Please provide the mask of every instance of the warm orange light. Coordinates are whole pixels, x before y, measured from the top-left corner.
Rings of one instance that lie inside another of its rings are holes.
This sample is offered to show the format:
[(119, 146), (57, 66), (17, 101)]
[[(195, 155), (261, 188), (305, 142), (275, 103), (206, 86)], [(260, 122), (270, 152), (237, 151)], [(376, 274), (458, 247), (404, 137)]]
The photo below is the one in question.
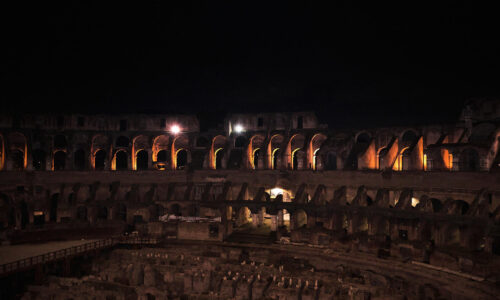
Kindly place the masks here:
[(450, 153), (449, 156), (449, 169), (452, 170), (453, 168), (453, 154)]
[(424, 172), (425, 171), (427, 171), (427, 154), (424, 154), (423, 165)]

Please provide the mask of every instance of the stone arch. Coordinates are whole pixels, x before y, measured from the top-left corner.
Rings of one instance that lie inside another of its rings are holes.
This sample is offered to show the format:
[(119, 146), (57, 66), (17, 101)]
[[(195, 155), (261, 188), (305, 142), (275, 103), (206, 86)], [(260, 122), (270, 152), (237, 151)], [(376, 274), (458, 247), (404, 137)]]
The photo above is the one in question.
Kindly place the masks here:
[(268, 158), (267, 163), (268, 170), (269, 169), (278, 169), (281, 167), (281, 163), (282, 151), (281, 149), (284, 142), (284, 137), (280, 134), (276, 134), (271, 137), (267, 146), (267, 152), (266, 154)]
[(459, 170), (462, 171), (479, 171), (480, 169), (480, 159), (479, 154), (477, 150), (473, 148), (467, 148), (460, 152), (459, 159)]
[(265, 144), (265, 140), (264, 136), (260, 135), (255, 135), (251, 137), (248, 147), (247, 154), (247, 159), (249, 163), (249, 167), (252, 169), (258, 169), (259, 167), (259, 163), (261, 160), (263, 164), (263, 160), (261, 155), (263, 151), (260, 149), (264, 149)]
[(104, 170), (106, 167), (106, 153), (103, 149), (99, 149), (94, 153), (93, 157), (94, 163), (94, 170)]
[(286, 160), (288, 165), (288, 169), (297, 170), (304, 169), (304, 153), (305, 139), (304, 135), (300, 134), (294, 134), (290, 139), (287, 145)]
[(357, 133), (355, 137), (355, 143), (358, 144), (368, 144), (371, 140), (372, 138), (370, 134), (366, 131), (362, 131), (358, 133)]
[(389, 149), (385, 147), (380, 149), (379, 148), (377, 155), (377, 159), (378, 169), (380, 170), (384, 170), (386, 166), (386, 162), (388, 150)]
[(106, 169), (107, 157), (106, 149), (109, 149), (109, 138), (106, 136), (98, 134), (100, 135), (96, 135), (92, 138), (91, 151), (91, 162), (93, 170), (102, 170)]
[(113, 170), (128, 170), (128, 161), (129, 159), (127, 151), (123, 149), (119, 149), (121, 150), (116, 151), (114, 156), (113, 163)]
[(33, 170), (39, 171), (46, 170), (46, 158), (47, 156), (45, 151), (41, 149), (36, 149), (32, 151), (32, 162)]
[(53, 170), (56, 171), (64, 170), (66, 166), (66, 159), (67, 155), (65, 151), (61, 150), (57, 150), (59, 151), (55, 151), (53, 155)]
[(172, 145), (172, 159), (171, 157), (172, 165), (172, 170), (182, 169), (188, 166), (191, 159), (189, 149), (189, 138), (185, 135), (179, 135), (174, 138)]
[(317, 154), (323, 144), (326, 140), (327, 136), (322, 133), (316, 133), (311, 139), (309, 143), (309, 147), (308, 152), (309, 153), (308, 162), (309, 166), (314, 170), (318, 170), (318, 164), (320, 167), (322, 163), (321, 160)]
[(157, 169), (162, 170), (164, 170), (168, 168), (168, 162), (170, 137), (166, 135), (160, 135), (156, 137), (155, 137), (153, 141), (152, 154), (152, 159)]
[(410, 129), (403, 131), (400, 137), (400, 142), (402, 145), (407, 147), (410, 146), (418, 140), (418, 134), (415, 130), (411, 129)]
[(76, 208), (76, 219), (80, 221), (87, 221), (88, 219), (88, 211), (87, 207), (83, 206), (80, 206)]
[(402, 148), (395, 162), (394, 163), (394, 170), (399, 171), (407, 171), (411, 169), (411, 149), (408, 145), (407, 147)]
[(10, 161), (12, 165), (12, 170), (24, 170), (27, 166), (27, 140), (25, 136), (21, 133), (17, 132), (12, 132), (14, 133), (9, 134), (8, 141), (9, 141), (10, 157)]
[(249, 223), (253, 223), (253, 218), (251, 210), (246, 206), (244, 206), (239, 209), (237, 214), (236, 225), (239, 227)]
[(226, 137), (225, 137), (221, 135), (217, 135), (219, 136), (215, 136), (212, 140), (212, 144), (210, 152), (210, 165), (212, 169), (221, 169), (225, 167), (224, 161), (225, 149), (227, 141)]
[(151, 150), (149, 138), (144, 135), (139, 135), (134, 138), (132, 142), (132, 162), (134, 170), (147, 170), (149, 167), (149, 159)]

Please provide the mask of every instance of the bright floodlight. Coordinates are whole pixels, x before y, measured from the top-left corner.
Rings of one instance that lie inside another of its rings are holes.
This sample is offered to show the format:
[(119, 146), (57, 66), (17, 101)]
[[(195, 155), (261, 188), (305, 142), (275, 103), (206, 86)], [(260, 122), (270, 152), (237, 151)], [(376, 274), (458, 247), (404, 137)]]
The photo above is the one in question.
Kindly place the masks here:
[(180, 133), (180, 127), (177, 125), (172, 125), (170, 129), (170, 130), (173, 134), (177, 134)]
[(242, 125), (238, 124), (236, 125), (235, 125), (234, 129), (236, 133), (240, 133), (244, 131), (244, 129)]

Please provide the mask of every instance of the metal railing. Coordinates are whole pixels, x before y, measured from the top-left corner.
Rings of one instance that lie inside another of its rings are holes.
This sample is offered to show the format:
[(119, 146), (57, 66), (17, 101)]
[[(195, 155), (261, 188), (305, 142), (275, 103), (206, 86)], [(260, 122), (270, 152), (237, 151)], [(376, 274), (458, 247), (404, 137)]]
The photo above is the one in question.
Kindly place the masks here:
[(83, 254), (90, 251), (114, 246), (117, 244), (135, 244), (133, 245), (146, 244), (152, 245), (158, 243), (159, 239), (138, 237), (121, 237), (119, 238), (112, 238), (95, 241), (71, 247), (50, 252), (43, 254), (30, 257), (7, 263), (0, 265), (0, 276), (15, 272), (17, 272), (31, 268), (37, 265), (44, 264), (69, 257)]

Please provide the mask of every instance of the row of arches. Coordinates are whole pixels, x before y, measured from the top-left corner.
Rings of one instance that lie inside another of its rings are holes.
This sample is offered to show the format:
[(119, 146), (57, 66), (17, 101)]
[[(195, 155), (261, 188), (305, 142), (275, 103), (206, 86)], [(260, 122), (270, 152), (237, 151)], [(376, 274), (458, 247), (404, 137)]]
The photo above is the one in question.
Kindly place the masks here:
[[(326, 146), (327, 136), (320, 132), (307, 137), (301, 133), (297, 133), (288, 138), (281, 134), (274, 134), (268, 137), (258, 134), (249, 137), (238, 136), (231, 139), (221, 135), (214, 136), (211, 141), (207, 137), (201, 136), (196, 139), (194, 145), (186, 135), (171, 136), (161, 135), (152, 139), (142, 134), (131, 139), (125, 136), (118, 136), (111, 144), (111, 139), (104, 135), (97, 135), (92, 138), (90, 150), (82, 143), (78, 143), (69, 148), (66, 136), (58, 135), (53, 138), (53, 150), (47, 152), (42, 146), (36, 146), (29, 154), (25, 136), (19, 133), (12, 133), (9, 137), (9, 145), (6, 149), (2, 136), (0, 136), (0, 168), (14, 170), (63, 170), (67, 169), (80, 170), (90, 169), (99, 170), (145, 170), (149, 169), (174, 170), (184, 169), (192, 163), (194, 169), (282, 169), (299, 170), (376, 169), (383, 170), (389, 168), (397, 171), (441, 169), (440, 165), (450, 170), (467, 171), (478, 171), (484, 169), (479, 152), (473, 147), (454, 150), (428, 151), (417, 145), (419, 138), (414, 131), (407, 131), (402, 136), (396, 150), (391, 149), (391, 143), (376, 150), (375, 164), (368, 163), (358, 166), (360, 157), (365, 157), (372, 139), (368, 133), (362, 132), (356, 136), (354, 146), (350, 149), (344, 149), (339, 155), (331, 140)], [(5, 166), (6, 157), (9, 163)]]

